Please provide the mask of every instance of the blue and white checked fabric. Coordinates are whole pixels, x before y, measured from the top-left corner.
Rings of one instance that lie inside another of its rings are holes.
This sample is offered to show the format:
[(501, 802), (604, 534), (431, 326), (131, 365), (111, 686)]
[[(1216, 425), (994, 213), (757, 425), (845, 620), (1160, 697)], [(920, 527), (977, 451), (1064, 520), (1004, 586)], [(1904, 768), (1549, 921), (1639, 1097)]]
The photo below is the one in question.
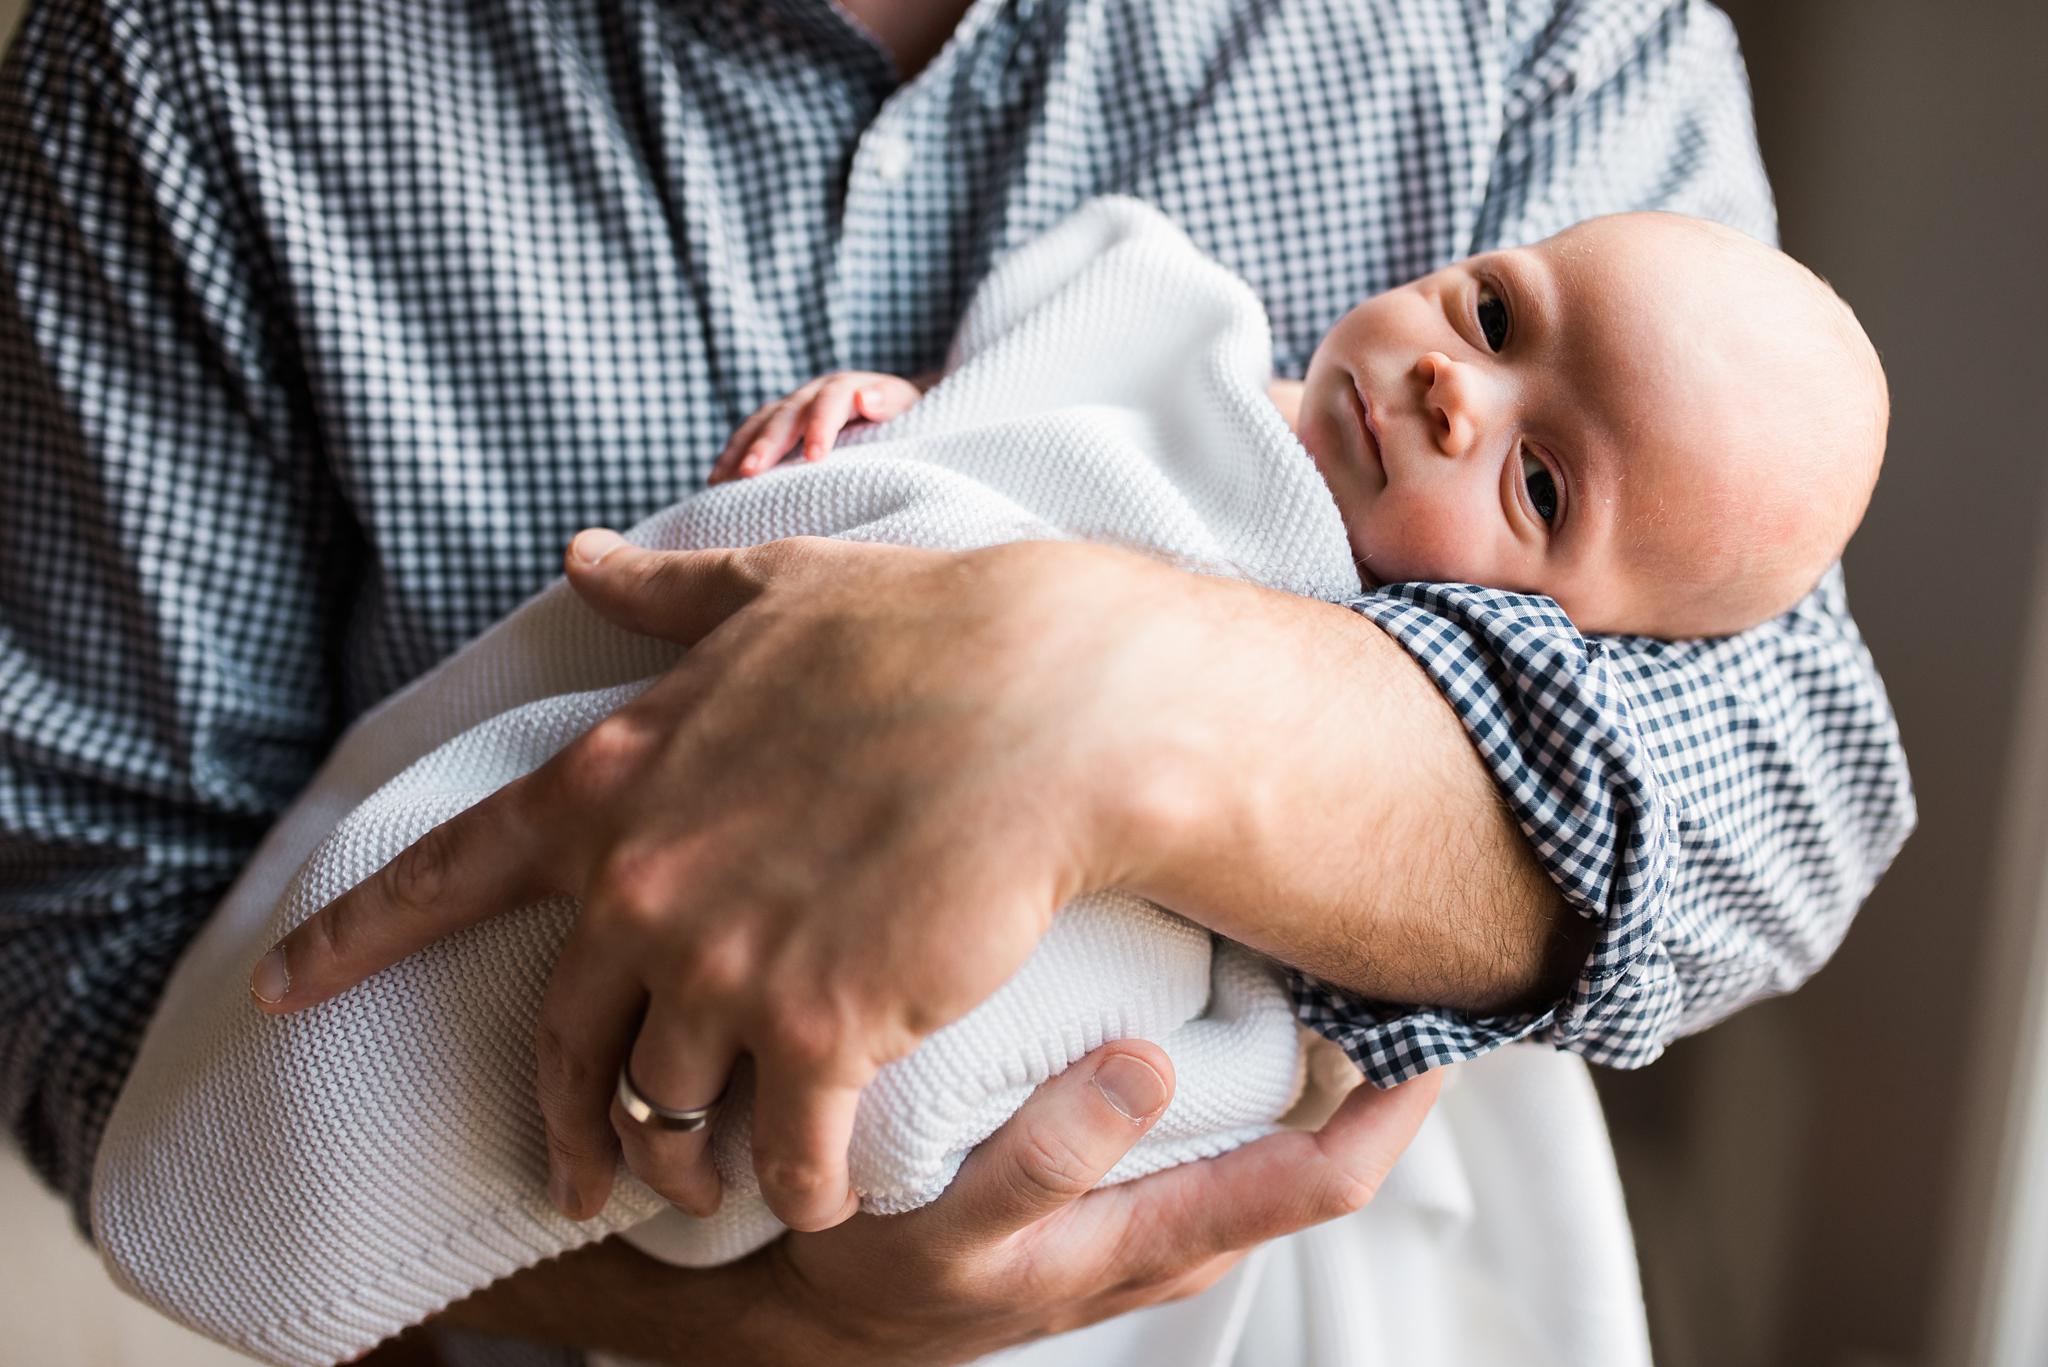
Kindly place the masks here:
[[(345, 722), (446, 655), (553, 575), (566, 537), (594, 521), (623, 525), (699, 487), (727, 432), (758, 403), (836, 367), (917, 373), (939, 362), (963, 300), (994, 259), (1102, 191), (1148, 198), (1249, 281), (1272, 312), (1279, 372), (1298, 376), (1320, 332), (1360, 298), (1478, 249), (1533, 239), (1598, 211), (1667, 206), (1772, 233), (1743, 74), (1726, 19), (1683, 0), (978, 0), (932, 65), (903, 85), (878, 46), (823, 0), (316, 0), (223, 6), (196, 0), (38, 0), (0, 74), (0, 1111), (46, 1178), (81, 1199), (100, 1129), (169, 965)], [(1371, 1005), (1300, 981), (1299, 1010), (1385, 1082), (1533, 1033), (1611, 1064), (1643, 1063), (1672, 1038), (1815, 970), (1912, 824), (1912, 799), (1883, 691), (1833, 580), (1790, 616), (1727, 642), (1584, 641), (1547, 601), (1464, 587), (1406, 586), (1358, 605), (1418, 656), (1456, 705), (1547, 867), (1602, 933), (1571, 998), (1540, 1014), (1499, 1018)]]

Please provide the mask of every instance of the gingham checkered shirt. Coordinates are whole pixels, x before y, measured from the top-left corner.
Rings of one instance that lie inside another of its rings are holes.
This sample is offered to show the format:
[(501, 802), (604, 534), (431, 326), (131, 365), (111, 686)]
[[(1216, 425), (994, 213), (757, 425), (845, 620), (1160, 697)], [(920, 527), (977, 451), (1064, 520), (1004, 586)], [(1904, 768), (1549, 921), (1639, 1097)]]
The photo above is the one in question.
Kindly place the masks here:
[[(1773, 233), (1741, 65), (1724, 17), (1681, 0), (978, 0), (942, 54), (906, 85), (877, 45), (823, 0), (249, 0), (45, 0), (31, 11), (0, 78), (0, 1109), (39, 1170), (78, 1200), (102, 1124), (173, 960), (343, 726), (548, 581), (576, 528), (627, 524), (699, 487), (726, 435), (756, 404), (837, 367), (916, 373), (938, 363), (965, 299), (994, 259), (1101, 191), (1148, 198), (1249, 281), (1272, 313), (1279, 372), (1298, 376), (1320, 333), (1358, 299), (1476, 250), (1535, 239), (1592, 213), (1658, 205)], [(1459, 712), (1550, 873), (1601, 932), (1571, 995), (1539, 1014), (1491, 1017), (1375, 1005), (1300, 980), (1299, 1011), (1385, 1082), (1530, 1034), (1623, 1066), (1818, 967), (1912, 822), (1906, 775), (1884, 694), (1833, 579), (1790, 615), (1731, 641), (1584, 640), (1548, 601), (1464, 586), (1405, 586), (1357, 605), (1420, 659)]]

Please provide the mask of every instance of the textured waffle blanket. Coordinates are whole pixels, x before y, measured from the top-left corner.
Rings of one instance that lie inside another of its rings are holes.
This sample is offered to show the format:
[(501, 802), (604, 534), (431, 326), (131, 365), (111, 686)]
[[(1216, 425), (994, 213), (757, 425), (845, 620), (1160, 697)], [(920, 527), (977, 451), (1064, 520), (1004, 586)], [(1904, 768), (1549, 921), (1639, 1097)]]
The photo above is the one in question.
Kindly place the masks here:
[[(598, 1219), (573, 1225), (546, 1203), (544, 1139), (532, 1095), (532, 1026), (554, 955), (575, 910), (565, 899), (516, 909), (437, 945), (330, 1003), (280, 1020), (247, 1004), (246, 971), (265, 946), (432, 827), (549, 758), (673, 661), (674, 649), (601, 623), (559, 583), (356, 724), (266, 842), (177, 970), (107, 1131), (93, 1187), (94, 1231), (117, 1280), (179, 1320), (255, 1356), (280, 1363), (325, 1363), (354, 1354), (498, 1277), (604, 1235), (644, 1225), (635, 1239), (673, 1260), (699, 1264), (739, 1257), (778, 1232), (751, 1183), (743, 1097), (723, 1108), (713, 1145), (731, 1189), (717, 1218), (696, 1222), (627, 1180)], [(1150, 550), (1187, 565), (1331, 600), (1355, 595), (1359, 585), (1338, 513), (1311, 462), (1266, 397), (1271, 350), (1264, 312), (1248, 289), (1148, 207), (1104, 199), (1002, 262), (971, 302), (942, 383), (911, 412), (819, 463), (720, 487), (661, 512), (631, 532), (636, 543), (667, 548), (737, 546), (804, 534), (961, 549), (1020, 539), (1087, 538)], [(892, 1213), (926, 1203), (1037, 1084), (1108, 1038), (1157, 1039), (1176, 1062), (1178, 1093), (1168, 1114), (1111, 1178), (1118, 1181), (1234, 1146), (1268, 1130), (1300, 1086), (1298, 1032), (1275, 969), (1134, 898), (1098, 894), (1065, 908), (1033, 959), (994, 997), (878, 1077), (860, 1107), (851, 1163), (869, 1208)]]

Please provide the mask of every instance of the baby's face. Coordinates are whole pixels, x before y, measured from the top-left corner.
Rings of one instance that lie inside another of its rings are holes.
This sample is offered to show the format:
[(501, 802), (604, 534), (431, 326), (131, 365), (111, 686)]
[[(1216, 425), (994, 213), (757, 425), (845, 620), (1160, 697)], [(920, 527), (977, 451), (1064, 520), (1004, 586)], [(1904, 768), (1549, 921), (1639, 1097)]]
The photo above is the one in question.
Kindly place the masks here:
[(1786, 408), (1822, 401), (1789, 367), (1812, 369), (1810, 326), (1787, 318), (1784, 283), (1702, 225), (1662, 214), (1594, 219), (1535, 245), (1475, 257), (1363, 302), (1339, 321), (1318, 346), (1305, 377), (1298, 429), (1337, 501), (1368, 581), (1457, 581), (1552, 595), (1583, 630), (1685, 635), (1736, 629), (1791, 605), (1784, 585), (1758, 585), (1754, 603), (1735, 603), (1720, 589), (1703, 591), (1716, 561), (1766, 548), (1793, 576), (1818, 574), (1840, 549), (1834, 515), (1814, 515), (1809, 460), (1787, 458)]

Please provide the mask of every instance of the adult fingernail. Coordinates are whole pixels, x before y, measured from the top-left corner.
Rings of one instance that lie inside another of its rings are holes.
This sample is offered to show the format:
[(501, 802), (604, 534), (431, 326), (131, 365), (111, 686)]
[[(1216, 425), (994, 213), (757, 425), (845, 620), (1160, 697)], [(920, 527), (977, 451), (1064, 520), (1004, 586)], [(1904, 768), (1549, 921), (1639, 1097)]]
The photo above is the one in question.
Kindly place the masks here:
[(289, 989), (290, 979), (285, 950), (280, 946), (272, 950), (259, 961), (251, 972), (251, 991), (264, 1004), (275, 1004), (283, 999)]
[(1147, 1120), (1163, 1109), (1167, 1101), (1167, 1087), (1158, 1073), (1141, 1059), (1125, 1054), (1113, 1055), (1098, 1066), (1093, 1078), (1094, 1085), (1121, 1114), (1134, 1121)]
[(587, 566), (595, 566), (614, 550), (624, 543), (624, 539), (615, 532), (603, 529), (592, 529), (580, 533), (572, 543), (571, 551), (580, 562)]

